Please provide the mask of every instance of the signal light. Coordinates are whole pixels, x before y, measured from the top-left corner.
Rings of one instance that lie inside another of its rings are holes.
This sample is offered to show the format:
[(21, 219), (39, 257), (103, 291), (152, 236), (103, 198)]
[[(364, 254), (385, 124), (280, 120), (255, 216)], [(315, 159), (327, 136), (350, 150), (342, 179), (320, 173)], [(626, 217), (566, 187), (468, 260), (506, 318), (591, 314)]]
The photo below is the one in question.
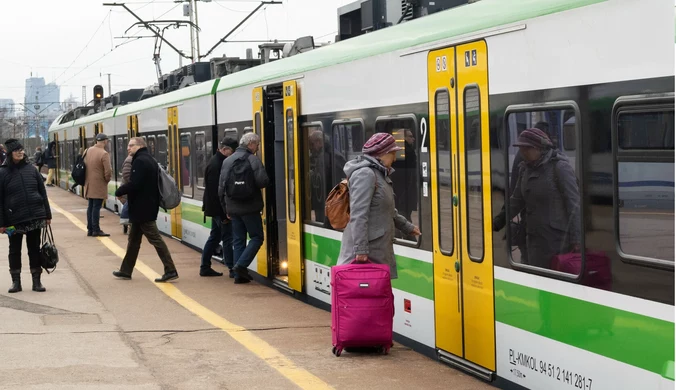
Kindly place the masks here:
[(98, 102), (103, 98), (104, 91), (102, 86), (100, 85), (95, 85), (93, 91), (94, 99), (97, 103)]

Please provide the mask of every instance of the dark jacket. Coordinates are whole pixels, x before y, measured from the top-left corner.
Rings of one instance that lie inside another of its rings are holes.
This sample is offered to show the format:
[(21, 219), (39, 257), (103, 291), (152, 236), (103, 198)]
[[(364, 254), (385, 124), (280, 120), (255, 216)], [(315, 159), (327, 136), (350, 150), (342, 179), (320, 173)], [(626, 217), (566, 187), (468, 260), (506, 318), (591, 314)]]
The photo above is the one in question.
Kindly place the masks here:
[(239, 216), (262, 212), (264, 205), (261, 191), (255, 191), (251, 200), (244, 201), (236, 200), (229, 198), (225, 192), (225, 182), (234, 161), (246, 155), (254, 173), (255, 183), (258, 188), (263, 189), (268, 185), (269, 179), (261, 160), (256, 156), (246, 147), (240, 146), (236, 151), (223, 162), (220, 173), (218, 195), (222, 205), (228, 215), (234, 215)]
[(44, 164), (43, 157), (43, 152), (41, 151), (36, 151), (34, 155), (34, 164), (38, 165), (42, 165)]
[(159, 210), (159, 202), (160, 198), (158, 181), (159, 177), (158, 165), (145, 147), (138, 149), (134, 156), (132, 162), (130, 181), (118, 188), (115, 194), (118, 197), (128, 195), (129, 211), (129, 221), (132, 223), (141, 223), (145, 222), (156, 221)]
[(55, 169), (56, 167), (56, 143), (53, 141), (49, 143), (49, 147), (48, 148), (45, 152), (44, 161), (49, 169)]
[(8, 166), (7, 164), (0, 165), (0, 205), (0, 227), (8, 227), (35, 220), (52, 219), (51, 211), (44, 183), (42, 177), (34, 166), (30, 165), (25, 160), (17, 165)]
[(575, 171), (566, 156), (555, 150), (548, 150), (541, 160), (533, 164), (520, 162), (521, 172), (510, 199), (510, 209), (507, 214), (508, 220), (514, 217), (517, 213), (525, 211), (528, 258), (529, 264), (541, 267), (548, 268), (554, 255), (570, 252), (572, 246), (581, 244), (580, 196)]
[(220, 217), (222, 220), (226, 218), (226, 215), (218, 195), (220, 174), (223, 162), (226, 158), (221, 152), (217, 152), (210, 160), (205, 170), (204, 177), (204, 182), (205, 190), (203, 198), (203, 205), (202, 209), (205, 216), (216, 217)]

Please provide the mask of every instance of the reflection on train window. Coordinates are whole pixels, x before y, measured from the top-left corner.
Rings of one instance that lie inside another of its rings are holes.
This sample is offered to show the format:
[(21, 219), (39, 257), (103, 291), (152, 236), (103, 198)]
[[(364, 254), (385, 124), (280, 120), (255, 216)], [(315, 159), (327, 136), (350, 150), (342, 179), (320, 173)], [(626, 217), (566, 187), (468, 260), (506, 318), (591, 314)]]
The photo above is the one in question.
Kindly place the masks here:
[[(223, 139), (228, 138), (235, 139), (233, 140), (239, 141), (240, 137), (239, 139), (237, 132), (237, 128), (228, 128), (230, 129), (225, 129), (223, 135)], [(249, 131), (248, 132), (251, 132), (251, 127), (249, 127)], [(245, 128), (245, 133), (247, 132), (246, 129)]]
[(192, 164), (191, 155), (192, 146), (191, 148), (191, 134), (181, 134), (180, 139), (180, 152), (181, 158), (180, 163), (181, 177), (181, 181), (183, 188), (183, 196), (189, 197), (193, 197), (192, 182), (194, 171)]
[(331, 157), (330, 142), (328, 138), (324, 133), (320, 122), (316, 124), (302, 124), (302, 131), (304, 139), (303, 145), (308, 145), (304, 152), (305, 169), (306, 175), (304, 182), (304, 189), (306, 210), (304, 214), (308, 217), (310, 222), (314, 221), (323, 224), (325, 223), (325, 209), (324, 209), (326, 197), (331, 188)]
[(674, 150), (674, 110), (670, 111), (640, 112), (633, 112), (623, 113), (618, 116), (617, 127), (619, 146), (622, 149), (661, 149)]
[(287, 169), (288, 203), (288, 218), (291, 223), (295, 223), (296, 219), (296, 208), (295, 195), (296, 189), (294, 157), (295, 152), (294, 141), (294, 111), (291, 109), (287, 109), (286, 114), (286, 134), (287, 156)]
[(441, 90), (436, 93), (435, 98), (436, 136), (437, 181), (438, 185), (438, 213), (439, 237), (440, 247), (443, 252), (449, 255), (453, 253), (454, 248), (453, 241), (453, 228), (452, 181), (450, 133), (450, 119), (449, 94), (447, 90)]
[(480, 97), (479, 89), (475, 87), (468, 87), (464, 93), (464, 130), (466, 177), (466, 192), (467, 248), (471, 259), (475, 261), (482, 261), (484, 252), (483, 210), (482, 171), (482, 127)]
[(646, 257), (653, 259), (674, 261), (674, 173), (674, 163), (640, 162), (619, 162), (618, 169), (619, 242), (623, 254)]
[[(418, 152), (417, 128), (415, 116), (408, 116), (380, 119), (376, 120), (376, 133), (383, 132), (390, 133), (395, 138), (397, 145), (404, 148), (397, 152), (396, 159), (392, 166), (394, 172), (389, 176), (393, 183), (393, 188), (395, 195), (395, 206), (398, 212), (419, 227), (418, 196), (420, 186), (418, 182), (419, 176), (417, 150)], [(417, 238), (413, 236), (407, 236), (396, 230), (395, 238), (417, 242)]]
[[(505, 226), (499, 236), (505, 239), (510, 250), (512, 264), (518, 267), (520, 263), (550, 270), (559, 271), (555, 258), (560, 255), (569, 253), (573, 250), (579, 250), (582, 232), (581, 207), (581, 194), (575, 171), (577, 155), (577, 140), (580, 134), (579, 120), (576, 116), (576, 108), (567, 102), (558, 107), (554, 106), (546, 110), (533, 110), (515, 112), (511, 112), (506, 116), (505, 125), (509, 142), (506, 146), (508, 153), (508, 166), (500, 169), (508, 178), (508, 188), (501, 193), (495, 192), (493, 197), (500, 203), (499, 199), (509, 196), (504, 202)], [(542, 130), (550, 139), (553, 147), (529, 148), (526, 156), (522, 155), (518, 147), (513, 146), (521, 132), (528, 128), (536, 128)], [(501, 159), (494, 159), (495, 164), (500, 164)], [(498, 185), (505, 183), (501, 180)]]
[(167, 164), (168, 163), (167, 156), (167, 150), (168, 146), (167, 143), (167, 139), (165, 135), (157, 135), (157, 161), (166, 169), (168, 169)]
[(196, 170), (195, 174), (196, 178), (196, 184), (197, 188), (204, 189), (204, 174), (206, 166), (207, 157), (206, 148), (206, 141), (204, 133), (197, 133), (195, 136), (195, 144), (196, 166)]
[(127, 155), (127, 146), (126, 137), (118, 136), (116, 139), (116, 158), (117, 178), (118, 182), (122, 180), (122, 171), (123, 163)]
[(342, 179), (344, 175), (342, 170), (346, 162), (355, 158), (360, 155), (365, 141), (364, 136), (364, 129), (361, 120), (354, 122), (346, 122), (334, 123), (332, 127), (334, 162), (336, 169), (337, 177), (333, 179), (336, 185)]

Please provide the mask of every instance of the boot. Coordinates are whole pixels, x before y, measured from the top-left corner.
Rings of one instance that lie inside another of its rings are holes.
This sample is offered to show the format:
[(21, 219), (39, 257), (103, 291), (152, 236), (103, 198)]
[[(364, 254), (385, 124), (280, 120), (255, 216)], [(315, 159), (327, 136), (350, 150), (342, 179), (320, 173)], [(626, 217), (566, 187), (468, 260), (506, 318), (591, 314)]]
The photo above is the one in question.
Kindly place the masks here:
[(22, 291), (22, 289), (20, 277), (20, 270), (10, 270), (10, 272), (12, 280), (12, 287), (7, 291), (10, 293), (14, 293)]
[(47, 290), (42, 285), (40, 280), (42, 271), (41, 268), (33, 268), (31, 269), (33, 285), (32, 290), (35, 291), (40, 292), (44, 292)]

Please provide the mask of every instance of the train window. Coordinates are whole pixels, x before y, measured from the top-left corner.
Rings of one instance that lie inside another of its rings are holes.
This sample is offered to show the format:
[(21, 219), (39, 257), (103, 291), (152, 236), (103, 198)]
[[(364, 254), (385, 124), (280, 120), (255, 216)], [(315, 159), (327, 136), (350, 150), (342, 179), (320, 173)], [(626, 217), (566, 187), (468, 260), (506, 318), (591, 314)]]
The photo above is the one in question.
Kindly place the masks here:
[(156, 149), (157, 149), (156, 141), (156, 137), (153, 135), (149, 135), (147, 138), (147, 147), (149, 152), (153, 158), (157, 159)]
[(287, 169), (288, 175), (287, 184), (288, 188), (287, 192), (288, 198), (288, 218), (291, 223), (295, 223), (296, 219), (296, 209), (295, 194), (296, 190), (295, 169), (295, 162), (294, 127), (295, 121), (293, 109), (287, 109), (286, 114), (286, 133), (287, 155)]
[[(249, 126), (245, 127), (244, 126), (243, 133), (244, 134), (248, 133), (253, 132), (253, 127)], [(237, 137), (233, 137), (236, 139), (237, 139)]]
[(126, 158), (127, 154), (127, 146), (126, 137), (118, 136), (116, 140), (117, 141), (116, 146), (117, 177), (118, 181), (122, 181), (122, 171), (123, 163)]
[(465, 191), (467, 211), (467, 247), (470, 258), (474, 261), (482, 261), (484, 252), (483, 205), (482, 164), (482, 126), (480, 96), (479, 89), (475, 86), (470, 86), (464, 90), (464, 130), (465, 152), (466, 176)]
[[(238, 137), (238, 132), (237, 128), (230, 128), (224, 130), (223, 137), (222, 139), (229, 138), (239, 141), (241, 137)], [(249, 127), (249, 131), (248, 132), (251, 132), (252, 127)], [(245, 129), (245, 134), (247, 131)]]
[[(392, 134), (398, 145), (405, 148), (397, 153), (397, 157), (392, 167), (395, 171), (389, 176), (393, 183), (393, 188), (395, 195), (395, 206), (398, 212), (416, 225), (420, 227), (419, 214), (419, 189), (418, 148), (418, 135), (416, 119), (414, 115), (406, 115), (392, 117), (376, 118), (375, 133), (384, 132)], [(394, 238), (417, 243), (419, 238), (412, 236), (407, 236), (397, 230)]]
[(304, 213), (306, 221), (324, 224), (328, 227), (325, 221), (325, 203), (326, 197), (331, 188), (331, 166), (330, 143), (327, 136), (324, 134), (322, 124), (319, 122), (315, 123), (302, 124), (302, 132), (304, 139), (303, 144), (308, 146), (304, 151), (305, 170), (304, 191), (306, 201), (304, 203), (306, 208)]
[(436, 139), (436, 150), (438, 186), (438, 206), (439, 240), (441, 251), (451, 256), (454, 250), (453, 231), (452, 180), (451, 148), (450, 139), (451, 134), (450, 125), (450, 118), (449, 93), (446, 89), (437, 91), (435, 95)]
[(332, 183), (334, 185), (344, 178), (345, 175), (343, 169), (347, 161), (354, 159), (360, 155), (365, 141), (364, 126), (360, 118), (359, 120), (337, 121), (332, 124), (333, 154), (334, 177)]
[(193, 197), (192, 180), (194, 173), (191, 156), (192, 152), (191, 138), (191, 134), (187, 133), (183, 133), (180, 137), (180, 152), (181, 158), (180, 163), (181, 177), (181, 181), (183, 188), (183, 196), (189, 197)]
[[(508, 254), (513, 268), (571, 281), (579, 275), (562, 274), (555, 260), (557, 256), (580, 250), (583, 232), (581, 202), (581, 191), (575, 171), (577, 155), (577, 141), (580, 136), (580, 122), (579, 109), (574, 101), (566, 101), (534, 105), (528, 104), (511, 106), (506, 109), (503, 138), (507, 143), (503, 149), (507, 152), (506, 160), (496, 159), (493, 169), (501, 170), (508, 180), (497, 183), (508, 186), (501, 195), (506, 196), (500, 216), (505, 216), (504, 223)], [(521, 132), (529, 128), (538, 128), (550, 137), (553, 148), (531, 148), (524, 157), (517, 146), (513, 146)], [(525, 160), (539, 161), (533, 166), (521, 164)], [(581, 266), (583, 270), (585, 260), (583, 256)], [(497, 190), (493, 196), (499, 197)]]
[(623, 261), (661, 268), (673, 269), (675, 252), (674, 245), (674, 153), (674, 104), (672, 98), (634, 98), (630, 97), (618, 99), (614, 111), (613, 119), (615, 168), (616, 178), (614, 187), (615, 201), (615, 235)]
[(209, 157), (207, 153), (207, 138), (204, 132), (199, 132), (195, 134), (195, 145), (193, 150), (195, 151), (195, 166), (196, 172), (194, 172), (195, 178), (195, 191), (194, 196), (196, 200), (202, 200), (205, 188), (204, 180), (204, 176), (207, 162)]
[(674, 150), (674, 111), (633, 112), (620, 112), (617, 122), (617, 131), (620, 149), (659, 149)]
[(168, 146), (167, 141), (167, 137), (164, 135), (157, 135), (157, 160), (166, 170), (168, 164), (167, 155), (167, 150)]

